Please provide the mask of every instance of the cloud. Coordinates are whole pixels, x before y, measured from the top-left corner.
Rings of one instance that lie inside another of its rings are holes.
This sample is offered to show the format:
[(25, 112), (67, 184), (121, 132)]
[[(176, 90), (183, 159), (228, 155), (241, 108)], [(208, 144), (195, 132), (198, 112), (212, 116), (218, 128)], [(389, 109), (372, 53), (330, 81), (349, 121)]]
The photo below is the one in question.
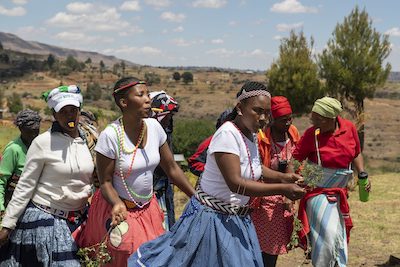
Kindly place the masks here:
[(8, 10), (4, 8), (4, 7), (0, 5), (0, 15), (4, 15), (13, 17), (16, 16), (23, 16), (27, 13), (25, 8), (19, 7), (15, 7), (12, 9)]
[[(48, 26), (66, 29), (73, 29), (81, 31), (79, 32), (92, 31), (115, 31), (123, 35), (132, 35), (143, 32), (138, 26), (132, 25), (128, 22), (120, 19), (121, 15), (117, 12), (116, 8), (100, 4), (96, 5), (77, 3), (67, 5), (67, 10), (71, 13), (61, 12), (57, 13), (55, 16), (47, 20), (46, 23)], [(83, 9), (78, 9), (79, 6)]]
[(234, 37), (238, 34), (226, 33), (228, 34), (224, 34), (223, 37), (223, 38), (227, 38)]
[(200, 38), (196, 40), (189, 42), (187, 41), (182, 37), (178, 38), (177, 38), (170, 40), (166, 41), (166, 42), (175, 46), (183, 47), (187, 47), (190, 46), (204, 43), (204, 39)]
[(183, 26), (179, 26), (178, 28), (171, 30), (174, 32), (183, 32), (184, 31), (184, 27)]
[(248, 34), (249, 39), (250, 38), (254, 38), (256, 36), (252, 34)]
[(135, 16), (130, 19), (133, 21), (141, 21), (141, 17), (139, 16)]
[(48, 34), (46, 28), (36, 28), (33, 26), (28, 26), (26, 27), (18, 28), (15, 32), (16, 35), (20, 37), (25, 39), (26, 38), (36, 37), (37, 38), (39, 36), (48, 36)]
[(260, 23), (265, 22), (269, 20), (267, 19), (261, 19), (257, 20), (253, 20), (248, 23), (250, 24), (254, 24), (254, 25), (258, 24), (262, 24)]
[(383, 19), (381, 18), (371, 18), (373, 22), (383, 22)]
[(227, 1), (223, 0), (197, 0), (191, 4), (193, 5), (191, 6), (196, 7), (213, 8), (218, 9), (222, 7), (228, 3)]
[(386, 35), (393, 36), (400, 36), (400, 32), (399, 28), (395, 27), (385, 32)]
[(222, 44), (224, 41), (221, 39), (214, 39), (210, 41), (212, 42), (210, 43), (217, 44)]
[(260, 49), (256, 49), (252, 51), (244, 51), (239, 54), (239, 57), (251, 58), (255, 57), (260, 58), (265, 58), (271, 54), (270, 52), (264, 52)]
[(165, 28), (162, 32), (163, 34), (167, 34), (168, 32), (167, 28), (166, 30)]
[(181, 23), (185, 22), (186, 17), (187, 16), (182, 13), (181, 13), (177, 15), (171, 12), (165, 12), (161, 14), (160, 19), (167, 20), (165, 21), (172, 22)]
[(279, 32), (282, 32), (290, 29), (297, 28), (303, 25), (305, 23), (303, 22), (298, 22), (300, 23), (289, 24), (281, 23), (277, 25), (277, 29), (275, 29)]
[(125, 1), (119, 8), (120, 10), (129, 11), (141, 11), (142, 9), (139, 5), (139, 1)]
[(137, 34), (142, 33), (145, 31), (141, 29), (140, 30), (139, 26), (133, 25), (128, 29), (124, 30), (126, 31), (121, 31), (117, 34), (120, 36), (132, 36)]
[(293, 13), (318, 13), (318, 9), (315, 7), (308, 7), (304, 6), (299, 2), (296, 0), (284, 0), (283, 2), (274, 4), (270, 9), (271, 12), (282, 13), (292, 14)]
[(216, 49), (205, 52), (208, 54), (212, 54), (220, 57), (221, 58), (225, 58), (230, 57), (239, 53), (239, 51), (229, 51), (224, 48), (218, 48), (220, 49)]
[(239, 3), (239, 7), (247, 5), (246, 1), (244, 0), (242, 0), (240, 4)]
[(162, 9), (162, 8), (170, 6), (173, 3), (169, 0), (144, 0), (144, 3), (148, 5), (151, 5), (155, 7), (155, 9)]
[(111, 54), (133, 55), (144, 55), (151, 56), (158, 55), (162, 54), (162, 50), (155, 48), (147, 46), (138, 48), (139, 47), (134, 47), (122, 46), (122, 48), (118, 49), (108, 49), (103, 51), (104, 53)]
[(52, 38), (56, 40), (62, 40), (67, 41), (73, 44), (74, 46), (79, 45), (85, 45), (103, 43), (115, 43), (116, 41), (113, 37), (101, 36), (90, 36), (83, 34), (85, 33), (73, 32), (63, 32), (59, 33), (53, 37)]
[(67, 11), (73, 14), (81, 14), (90, 13), (93, 8), (94, 8), (93, 4), (89, 3), (88, 3), (74, 2), (76, 3), (71, 3), (66, 6)]
[(12, 0), (12, 3), (16, 5), (23, 5), (27, 4), (27, 1), (25, 0)]
[(237, 26), (238, 25), (242, 22), (238, 20), (236, 21), (231, 21), (227, 24), (229, 25), (234, 26)]
[(279, 40), (283, 38), (279, 35), (277, 35), (272, 38), (275, 40)]

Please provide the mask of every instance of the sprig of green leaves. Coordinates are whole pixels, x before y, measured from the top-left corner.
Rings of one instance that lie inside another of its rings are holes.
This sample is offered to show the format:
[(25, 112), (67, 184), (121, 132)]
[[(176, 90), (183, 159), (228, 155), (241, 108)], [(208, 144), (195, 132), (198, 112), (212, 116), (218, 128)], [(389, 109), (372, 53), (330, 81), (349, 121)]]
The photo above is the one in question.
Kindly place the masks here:
[[(312, 190), (316, 188), (316, 184), (323, 179), (323, 175), (322, 166), (318, 165), (311, 164), (306, 161), (300, 162), (292, 158), (291, 162), (295, 171), (300, 173), (306, 182), (306, 186)], [(301, 221), (294, 212), (293, 217), (293, 231), (291, 236), (290, 241), (287, 246), (289, 248), (293, 250), (299, 245), (299, 237), (298, 232), (303, 230), (303, 225)], [(307, 245), (306, 254), (310, 253), (311, 251), (310, 243), (306, 234), (307, 241)]]
[[(107, 249), (107, 243), (110, 231), (112, 230), (111, 226), (109, 230), (107, 233), (103, 238), (101, 242), (96, 244), (89, 247), (80, 248), (77, 254), (81, 257), (80, 261), (82, 267), (99, 267), (104, 265), (108, 263), (112, 263), (114, 259), (114, 258), (110, 256), (109, 252)], [(94, 252), (93, 256), (90, 256), (91, 252)]]

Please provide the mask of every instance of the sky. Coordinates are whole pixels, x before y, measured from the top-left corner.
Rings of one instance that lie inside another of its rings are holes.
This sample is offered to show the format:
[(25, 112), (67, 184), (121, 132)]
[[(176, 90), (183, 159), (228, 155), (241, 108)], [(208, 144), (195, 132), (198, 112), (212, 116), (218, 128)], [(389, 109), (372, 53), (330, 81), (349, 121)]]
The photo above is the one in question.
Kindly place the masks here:
[(59, 0), (0, 0), (0, 31), (14, 34), (25, 40), (39, 42), (66, 48), (90, 51), (113, 56), (142, 65), (161, 66), (190, 66), (228, 68), (247, 70), (268, 70), (272, 62), (279, 57), (279, 47), (282, 38), (288, 38), (291, 30), (295, 29), (296, 35), (302, 30), (308, 41), (313, 37), (315, 41), (315, 54), (321, 53), (326, 46), (337, 24), (343, 22), (356, 6), (367, 11), (373, 22), (372, 26), (380, 33), (389, 35), (392, 51), (385, 63), (389, 62), (392, 66), (392, 71), (400, 71), (400, 0), (394, 0), (274, 0), (137, 0), (131, 1), (113, 0), (79, 1)]

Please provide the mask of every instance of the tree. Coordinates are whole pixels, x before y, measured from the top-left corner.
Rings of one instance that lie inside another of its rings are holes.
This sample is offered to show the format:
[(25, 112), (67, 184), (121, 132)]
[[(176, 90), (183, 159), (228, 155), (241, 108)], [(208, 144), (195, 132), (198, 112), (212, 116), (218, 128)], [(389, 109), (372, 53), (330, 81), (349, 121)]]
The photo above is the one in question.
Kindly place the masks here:
[(193, 75), (192, 73), (187, 71), (188, 72), (184, 72), (181, 76), (181, 79), (182, 77), (184, 83), (187, 84), (190, 82), (193, 82)]
[(103, 69), (105, 66), (105, 65), (103, 61), (101, 59), (100, 64), (100, 65)]
[(4, 94), (4, 89), (0, 89), (0, 108), (1, 110), (3, 106)]
[(66, 62), (65, 60), (65, 65), (70, 68), (72, 69), (76, 66), (77, 62), (77, 60), (72, 56), (74, 55), (69, 54), (67, 57)]
[(0, 50), (3, 50), (4, 49), (2, 43), (0, 41)]
[(343, 100), (345, 99), (353, 103), (354, 107), (352, 112), (353, 118), (359, 120), (360, 127), (358, 129), (361, 147), (363, 149), (364, 141), (364, 98), (373, 99), (377, 87), (384, 85), (391, 69), (390, 63), (387, 63), (385, 68), (383, 68), (383, 62), (389, 55), (391, 51), (390, 44), (387, 35), (383, 35), (376, 31), (372, 26), (372, 20), (364, 9), (360, 14), (358, 6), (347, 16), (342, 24), (337, 24), (333, 32), (333, 38), (328, 41), (328, 46), (319, 57), (320, 77), (326, 79), (326, 88), (328, 93)]
[(115, 63), (113, 66), (113, 74), (115, 74), (116, 75), (118, 71), (118, 70), (120, 67), (119, 63)]
[(92, 62), (91, 58), (90, 57), (84, 62), (87, 64), (91, 64)]
[(87, 90), (85, 96), (86, 99), (91, 100), (89, 99), (96, 101), (100, 99), (101, 99), (102, 92), (101, 87), (98, 81), (96, 81), (92, 84), (88, 84), (87, 86)]
[(174, 72), (173, 77), (173, 78), (177, 83), (181, 78), (181, 76), (179, 72)]
[(124, 61), (123, 60), (120, 64), (122, 71), (122, 77), (124, 77), (125, 73), (125, 68), (126, 66)]
[(51, 68), (49, 69), (51, 69), (55, 62), (55, 57), (50, 53), (47, 59), (48, 66)]
[(271, 68), (265, 73), (268, 78), (268, 88), (272, 95), (277, 96), (285, 96), (290, 103), (294, 114), (299, 115), (310, 112), (312, 106), (315, 100), (323, 95), (320, 82), (318, 78), (318, 65), (314, 62), (312, 54), (314, 40), (311, 36), (311, 45), (309, 46), (305, 37), (302, 31), (297, 36), (292, 29), (289, 38), (282, 38), (279, 49), (280, 51), (279, 58), (271, 64)]
[(23, 109), (23, 104), (21, 98), (21, 96), (17, 93), (15, 92), (7, 98), (7, 107), (8, 107), (10, 112), (13, 113), (17, 113)]

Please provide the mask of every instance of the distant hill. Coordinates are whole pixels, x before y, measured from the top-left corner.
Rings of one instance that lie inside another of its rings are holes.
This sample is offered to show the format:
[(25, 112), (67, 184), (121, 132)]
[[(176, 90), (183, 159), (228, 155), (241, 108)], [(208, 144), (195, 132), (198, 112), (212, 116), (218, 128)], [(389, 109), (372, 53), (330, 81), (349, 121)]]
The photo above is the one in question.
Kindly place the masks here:
[(390, 72), (390, 73), (387, 79), (388, 82), (400, 82), (400, 72)]
[[(34, 41), (26, 41), (13, 34), (8, 33), (0, 32), (0, 40), (5, 50), (9, 49), (15, 51), (31, 54), (43, 55), (47, 56), (51, 53), (54, 57), (59, 58), (66, 59), (68, 55), (72, 54), (76, 60), (84, 62), (90, 57), (93, 63), (100, 63), (101, 60), (108, 67), (112, 67), (116, 63), (121, 63), (122, 59), (117, 58), (114, 56), (108, 56), (100, 54), (96, 52), (83, 51), (59, 47), (51, 45), (41, 43)], [(136, 66), (137, 64), (129, 61), (123, 60), (127, 66)]]

